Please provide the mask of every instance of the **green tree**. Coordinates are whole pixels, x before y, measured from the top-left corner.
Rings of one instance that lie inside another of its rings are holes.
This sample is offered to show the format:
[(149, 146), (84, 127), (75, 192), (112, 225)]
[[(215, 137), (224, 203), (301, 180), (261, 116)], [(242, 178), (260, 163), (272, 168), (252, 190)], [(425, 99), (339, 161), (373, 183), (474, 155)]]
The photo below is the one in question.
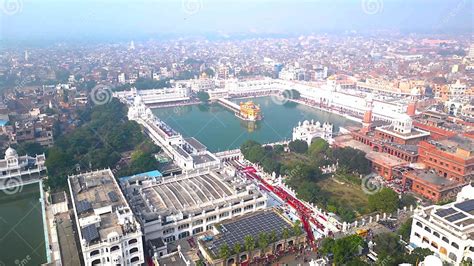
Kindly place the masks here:
[(45, 150), (42, 145), (36, 142), (25, 142), (16, 146), (15, 148), (18, 152), (20, 154), (27, 154), (33, 156), (39, 154), (41, 154), (45, 152)]
[(297, 221), (293, 224), (292, 233), (292, 235), (296, 236), (300, 236), (303, 232), (301, 227), (301, 223), (299, 220)]
[(360, 249), (366, 247), (366, 243), (360, 236), (356, 235), (351, 235), (346, 237), (338, 239), (336, 241), (333, 248), (334, 262), (338, 265), (342, 265), (346, 263), (356, 256), (359, 255)]
[(333, 253), (334, 248), (335, 244), (336, 241), (332, 238), (325, 238), (321, 241), (321, 245), (319, 249), (319, 252), (324, 255), (329, 255), (327, 254)]
[(286, 241), (290, 236), (290, 232), (289, 228), (285, 228), (287, 227), (283, 228), (282, 233), (282, 237), (285, 241), (286, 243)]
[(308, 143), (302, 140), (296, 140), (294, 141), (289, 142), (288, 146), (291, 152), (299, 153), (303, 153), (307, 152), (308, 148)]
[(411, 232), (411, 228), (413, 219), (411, 218), (408, 219), (402, 224), (398, 230), (398, 234), (401, 235), (403, 240), (408, 241), (409, 241), (410, 236)]
[(238, 255), (239, 254), (242, 252), (242, 247), (241, 243), (237, 243), (234, 245), (233, 252)]
[(309, 148), (308, 149), (308, 154), (309, 154), (313, 157), (315, 157), (320, 154), (325, 153), (329, 147), (329, 145), (324, 139), (320, 138), (316, 138), (314, 139), (313, 139), (311, 144)]
[(368, 204), (369, 208), (373, 211), (379, 211), (388, 213), (392, 213), (397, 210), (398, 204), (399, 198), (398, 200), (398, 195), (396, 192), (389, 188), (383, 188), (378, 192), (374, 194), (368, 196)]
[(375, 244), (374, 251), (378, 254), (380, 258), (384, 258), (388, 256), (394, 257), (400, 254), (403, 250), (403, 246), (399, 243), (399, 238), (396, 234), (392, 233), (382, 233), (375, 236), (374, 239)]
[(255, 249), (255, 240), (252, 235), (248, 235), (244, 237), (244, 242), (245, 250), (250, 253)]
[(220, 247), (219, 252), (219, 257), (223, 259), (224, 259), (228, 258), (231, 254), (231, 251), (228, 245), (227, 244), (224, 244)]
[(403, 194), (401, 198), (400, 199), (399, 204), (399, 208), (407, 207), (412, 206), (416, 207), (417, 203), (417, 200), (413, 195), (409, 194)]
[(268, 235), (264, 232), (260, 232), (258, 236), (258, 245), (259, 249), (263, 251), (268, 247), (269, 243), (269, 239)]

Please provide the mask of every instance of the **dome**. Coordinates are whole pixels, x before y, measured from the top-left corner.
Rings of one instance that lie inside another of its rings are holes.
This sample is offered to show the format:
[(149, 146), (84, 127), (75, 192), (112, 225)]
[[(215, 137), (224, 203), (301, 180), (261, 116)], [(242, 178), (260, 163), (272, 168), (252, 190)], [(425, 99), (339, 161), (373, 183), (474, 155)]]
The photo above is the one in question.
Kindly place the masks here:
[(13, 157), (17, 157), (18, 155), (16, 150), (10, 147), (5, 151), (5, 158)]
[(457, 197), (457, 201), (462, 201), (472, 199), (474, 199), (474, 186), (471, 184), (467, 184), (469, 185), (464, 186), (458, 194)]
[(442, 266), (443, 264), (440, 258), (437, 257), (433, 255), (426, 256), (423, 262), (422, 265), (431, 266)]
[(310, 124), (308, 120), (305, 120), (303, 123), (304, 126), (308, 126)]

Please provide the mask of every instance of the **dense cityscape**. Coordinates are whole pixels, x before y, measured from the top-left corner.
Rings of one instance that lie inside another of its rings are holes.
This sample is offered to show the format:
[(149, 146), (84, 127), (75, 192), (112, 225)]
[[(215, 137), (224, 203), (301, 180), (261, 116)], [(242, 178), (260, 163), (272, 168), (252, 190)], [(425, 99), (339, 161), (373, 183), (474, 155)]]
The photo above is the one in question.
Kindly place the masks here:
[[(0, 74), (0, 149), (2, 153), (0, 183), (0, 265), (370, 265), (471, 265), (474, 258), (474, 50), (472, 26), (462, 24), (465, 19), (472, 21), (472, 1), (456, 1), (426, 32), (391, 29), (384, 27), (395, 1), (371, 0), (354, 1), (364, 17), (380, 19), (380, 26), (358, 31), (348, 27), (338, 31), (267, 32), (201, 34), (195, 30), (165, 37), (124, 36), (94, 41), (72, 41), (55, 36), (47, 41), (14, 37), (27, 29), (11, 26), (32, 15), (29, 0), (5, 0), (0, 8)], [(205, 0), (177, 1), (187, 20), (208, 15)], [(289, 10), (288, 17), (306, 24), (304, 13), (300, 18)], [(276, 8), (286, 1), (271, 0), (269, 5)], [(315, 7), (329, 5), (322, 0), (310, 4)], [(251, 10), (250, 2), (234, 1)], [(447, 27), (457, 21), (465, 28)], [(427, 8), (419, 16), (434, 13)], [(266, 26), (262, 17), (254, 22)], [(207, 24), (201, 21), (195, 25), (205, 28)], [(61, 6), (52, 0), (53, 9)], [(96, 33), (107, 28), (101, 24)]]

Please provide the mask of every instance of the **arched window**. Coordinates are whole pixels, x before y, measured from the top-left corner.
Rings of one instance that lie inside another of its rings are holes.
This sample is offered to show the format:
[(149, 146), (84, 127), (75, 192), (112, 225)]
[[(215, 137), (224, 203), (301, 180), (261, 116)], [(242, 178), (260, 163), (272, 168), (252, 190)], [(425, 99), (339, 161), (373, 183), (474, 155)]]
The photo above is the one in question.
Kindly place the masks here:
[(443, 235), (442, 239), (444, 242), (449, 243), (449, 240), (444, 236)]
[(452, 241), (451, 246), (452, 246), (457, 249), (459, 249), (459, 247), (457, 243), (453, 242)]
[(130, 249), (129, 253), (132, 254), (138, 252), (138, 248), (137, 247), (133, 247), (135, 248)]
[(121, 248), (118, 246), (114, 246), (109, 250), (112, 252), (116, 250), (119, 250)]
[(131, 262), (133, 263), (139, 261), (140, 260), (138, 256), (133, 257), (130, 261)]
[(132, 239), (130, 240), (129, 240), (128, 244), (130, 245), (136, 243), (137, 243), (137, 239)]
[(435, 248), (436, 249), (438, 249), (438, 244), (436, 242), (432, 241), (431, 244), (431, 246)]
[(416, 222), (416, 225), (420, 227), (423, 227), (421, 223), (422, 222)]
[(440, 234), (438, 232), (434, 231), (433, 234), (435, 236), (439, 238), (440, 238)]
[(429, 238), (423, 237), (422, 240), (423, 243), (428, 243), (429, 244), (430, 243), (428, 239)]
[(91, 252), (90, 253), (91, 258), (92, 256), (96, 256), (96, 255), (100, 254), (100, 250), (95, 250)]
[(457, 256), (452, 252), (450, 252), (448, 257), (452, 260), (455, 261), (457, 261)]
[(234, 258), (230, 258), (227, 262), (227, 265), (234, 265), (235, 263), (235, 259)]
[(425, 226), (424, 230), (430, 233), (431, 233), (431, 229), (426, 226)]
[(101, 265), (101, 260), (99, 259), (95, 259), (97, 260), (92, 261), (92, 265)]

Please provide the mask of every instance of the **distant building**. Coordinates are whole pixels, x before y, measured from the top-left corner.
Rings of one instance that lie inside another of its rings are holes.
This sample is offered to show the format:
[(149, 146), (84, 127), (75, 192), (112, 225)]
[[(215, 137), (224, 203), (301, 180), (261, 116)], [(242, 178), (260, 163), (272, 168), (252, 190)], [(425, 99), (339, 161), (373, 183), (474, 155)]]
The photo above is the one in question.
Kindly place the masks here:
[(332, 144), (333, 140), (333, 125), (325, 122), (321, 125), (319, 121), (315, 122), (312, 120), (310, 121), (306, 120), (303, 123), (299, 122), (298, 126), (293, 128), (292, 140), (302, 140), (306, 142), (310, 146), (314, 138), (321, 138), (328, 142), (328, 143)]
[(135, 218), (115, 179), (114, 175), (110, 169), (90, 172), (68, 177), (68, 183), (73, 205), (76, 226), (83, 259), (86, 266), (93, 265), (141, 265), (145, 262), (144, 257), (141, 226)]
[(442, 206), (437, 205), (433, 205), (416, 209), (413, 218), (410, 239), (410, 246), (413, 248), (419, 247), (428, 249), (432, 251), (444, 261), (450, 264), (459, 265), (463, 260), (472, 264), (474, 257), (474, 189), (473, 185), (467, 185), (458, 193), (456, 201)]
[(118, 83), (123, 84), (127, 81), (126, 80), (125, 73), (119, 73), (117, 77)]
[(462, 186), (471, 181), (474, 174), (474, 170), (472, 166), (474, 163), (474, 140), (468, 137), (460, 135), (456, 135), (444, 139), (424, 141), (420, 142), (418, 146), (419, 156), (419, 162), (423, 164), (427, 168), (424, 170), (418, 170), (408, 171), (403, 174), (403, 184), (409, 187), (415, 192), (425, 197), (434, 201), (438, 201), (453, 198)]

